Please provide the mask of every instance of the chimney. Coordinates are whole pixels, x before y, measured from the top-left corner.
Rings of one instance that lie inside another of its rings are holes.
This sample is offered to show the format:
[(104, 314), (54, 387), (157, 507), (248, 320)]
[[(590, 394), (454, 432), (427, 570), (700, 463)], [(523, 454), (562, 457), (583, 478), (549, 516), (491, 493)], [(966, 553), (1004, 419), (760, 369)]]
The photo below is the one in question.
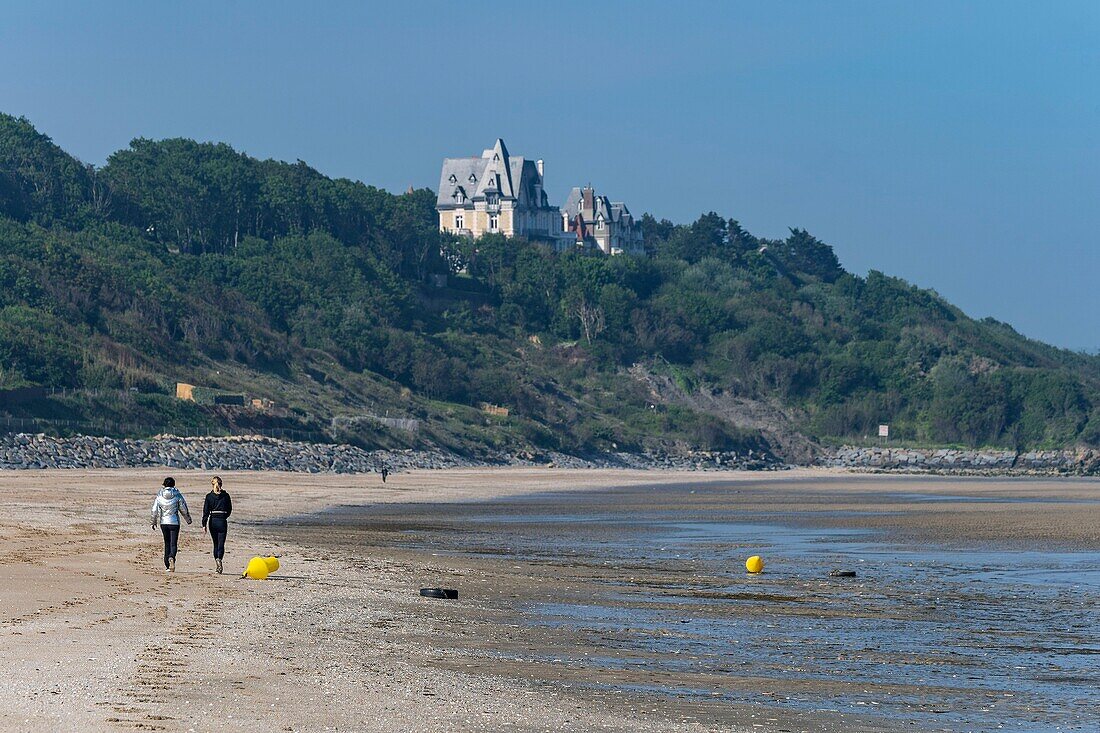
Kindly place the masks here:
[(544, 162), (541, 158), (536, 161), (536, 167), (540, 178), (544, 178)]

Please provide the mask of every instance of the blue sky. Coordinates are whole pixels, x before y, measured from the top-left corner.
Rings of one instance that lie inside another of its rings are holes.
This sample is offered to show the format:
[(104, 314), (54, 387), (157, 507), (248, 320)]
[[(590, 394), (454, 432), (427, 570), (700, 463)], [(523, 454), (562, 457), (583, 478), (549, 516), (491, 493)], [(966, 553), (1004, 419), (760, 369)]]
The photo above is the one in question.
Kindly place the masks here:
[(871, 267), (935, 289), (974, 316), (994, 316), (1030, 336), (1071, 348), (1100, 348), (1100, 2), (736, 2), (528, 3), (433, 2), (373, 4), (328, 2), (40, 3), (1, 1), (0, 10), (0, 111), (24, 115), (65, 149), (97, 165), (135, 136), (223, 140), (255, 156), (304, 160), (328, 175), (350, 177), (400, 192), (410, 185), (436, 187), (442, 157), (477, 153), (502, 135), (513, 153), (546, 159), (548, 191), (560, 202), (570, 186), (589, 182), (634, 210), (685, 222), (713, 209), (761, 236), (782, 236), (788, 227), (803, 227), (833, 245), (846, 268), (863, 275)]

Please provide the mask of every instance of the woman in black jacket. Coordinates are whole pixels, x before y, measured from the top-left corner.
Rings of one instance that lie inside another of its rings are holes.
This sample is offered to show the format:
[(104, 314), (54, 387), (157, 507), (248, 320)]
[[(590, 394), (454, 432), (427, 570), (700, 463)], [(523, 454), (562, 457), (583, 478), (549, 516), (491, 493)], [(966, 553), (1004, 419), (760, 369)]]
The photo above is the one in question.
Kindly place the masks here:
[(222, 487), (222, 478), (215, 476), (211, 480), (212, 490), (205, 496), (202, 519), (202, 524), (204, 531), (208, 529), (213, 542), (213, 556), (215, 560), (216, 573), (223, 573), (222, 561), (228, 526), (228, 519), (232, 511), (232, 502), (229, 494)]

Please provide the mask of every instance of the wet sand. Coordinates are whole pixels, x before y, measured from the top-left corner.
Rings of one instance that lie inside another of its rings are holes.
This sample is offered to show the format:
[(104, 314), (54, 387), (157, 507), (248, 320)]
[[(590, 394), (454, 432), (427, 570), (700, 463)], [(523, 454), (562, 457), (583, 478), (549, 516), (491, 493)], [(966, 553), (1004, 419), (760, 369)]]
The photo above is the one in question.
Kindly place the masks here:
[[(196, 523), (182, 534), (178, 573), (169, 577), (159, 569), (160, 538), (144, 518), (162, 471), (53, 471), (0, 473), (0, 652), (9, 663), (2, 676), (7, 705), (0, 709), (0, 729), (145, 730), (402, 730), (443, 727), (460, 730), (921, 730), (898, 717), (786, 704), (784, 698), (809, 699), (897, 693), (968, 704), (953, 688), (894, 681), (823, 680), (742, 665), (716, 670), (691, 660), (669, 665), (685, 634), (661, 621), (633, 629), (615, 618), (602, 626), (561, 612), (614, 589), (643, 588), (646, 613), (660, 612), (661, 601), (681, 614), (685, 596), (718, 586), (710, 568), (700, 568), (690, 583), (691, 558), (634, 569), (587, 551), (570, 560), (568, 546), (552, 561), (538, 554), (553, 546), (554, 530), (511, 521), (493, 502), (538, 502), (547, 493), (556, 513), (598, 514), (601, 501), (640, 515), (662, 511), (660, 484), (690, 485), (696, 491), (677, 489), (677, 509), (704, 521), (718, 513), (741, 513), (759, 523), (784, 519), (826, 528), (875, 529), (899, 542), (1026, 549), (1100, 550), (1100, 481), (848, 476), (826, 471), (744, 474), (503, 469), (409, 473), (389, 478), (271, 474), (223, 474), (236, 506), (223, 577), (212, 574), (206, 541)], [(850, 589), (820, 578), (785, 577), (779, 572), (776, 587), (742, 586), (743, 573), (721, 577), (729, 616), (797, 617), (808, 589), (829, 599), (806, 611), (807, 618), (854, 616)], [(279, 553), (284, 568), (267, 582), (249, 582), (234, 577), (252, 554)], [(197, 517), (208, 474), (175, 473)], [(421, 599), (415, 591), (426, 584), (460, 588), (459, 603)], [(652, 653), (631, 645), (639, 634), (675, 640)], [(898, 609), (877, 605), (859, 613), (887, 624)], [(638, 657), (627, 665), (591, 659), (610, 651)], [(617, 534), (594, 526), (589, 534), (613, 545)], [(672, 591), (653, 607), (661, 582)], [(628, 592), (619, 606), (632, 610)]]

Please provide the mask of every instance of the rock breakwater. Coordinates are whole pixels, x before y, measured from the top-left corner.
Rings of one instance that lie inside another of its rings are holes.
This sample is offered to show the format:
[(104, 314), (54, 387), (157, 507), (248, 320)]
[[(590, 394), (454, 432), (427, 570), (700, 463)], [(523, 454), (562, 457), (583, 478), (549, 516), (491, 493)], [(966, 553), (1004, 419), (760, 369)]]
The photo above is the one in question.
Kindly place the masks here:
[(837, 467), (902, 471), (975, 473), (999, 473), (1093, 475), (1100, 474), (1100, 450), (1088, 449), (1019, 452), (1010, 450), (983, 450), (859, 447), (845, 446), (819, 460), (819, 464)]
[(504, 462), (514, 465), (549, 466), (561, 468), (608, 468), (631, 469), (657, 469), (695, 471), (752, 470), (782, 470), (790, 467), (773, 455), (765, 452), (749, 450), (745, 452), (723, 451), (692, 451), (684, 453), (638, 453), (618, 452), (590, 455), (582, 457), (552, 452), (535, 456), (528, 454), (506, 457)]
[(736, 452), (693, 452), (685, 454), (648, 454), (612, 453), (581, 457), (558, 453), (493, 454), (480, 458), (471, 458), (436, 449), (370, 451), (351, 445), (285, 441), (260, 436), (202, 437), (160, 436), (145, 440), (87, 436), (61, 438), (38, 434), (0, 434), (0, 469), (98, 469), (154, 467), (230, 471), (278, 471), (312, 473), (377, 473), (384, 465), (391, 471), (502, 465), (527, 466), (553, 466), (563, 468), (657, 468), (683, 470), (770, 470), (784, 467), (775, 457), (758, 451)]
[(222, 438), (161, 436), (147, 440), (84, 436), (57, 438), (44, 435), (17, 434), (0, 436), (0, 469), (78, 468), (82, 469), (155, 467), (233, 471), (250, 470), (298, 472), (366, 473), (379, 471), (384, 464), (392, 471), (414, 468), (450, 468), (476, 464), (453, 454), (437, 451), (367, 451), (351, 445), (292, 442), (256, 436), (238, 436)]
[[(0, 469), (97, 469), (157, 467), (184, 469), (234, 471), (279, 471), (309, 473), (373, 473), (385, 466), (391, 471), (494, 466), (551, 466), (561, 468), (612, 468), (710, 471), (735, 470), (778, 470), (788, 467), (769, 453), (758, 451), (735, 452), (641, 453), (618, 452), (577, 456), (555, 452), (510, 454), (499, 453), (473, 458), (437, 449), (367, 450), (351, 445), (286, 441), (260, 436), (202, 437), (159, 436), (149, 439), (121, 439), (91, 436), (61, 438), (38, 434), (0, 434)], [(1034, 451), (937, 449), (844, 446), (820, 458), (817, 465), (869, 470), (945, 473), (1100, 475), (1100, 449)]]

